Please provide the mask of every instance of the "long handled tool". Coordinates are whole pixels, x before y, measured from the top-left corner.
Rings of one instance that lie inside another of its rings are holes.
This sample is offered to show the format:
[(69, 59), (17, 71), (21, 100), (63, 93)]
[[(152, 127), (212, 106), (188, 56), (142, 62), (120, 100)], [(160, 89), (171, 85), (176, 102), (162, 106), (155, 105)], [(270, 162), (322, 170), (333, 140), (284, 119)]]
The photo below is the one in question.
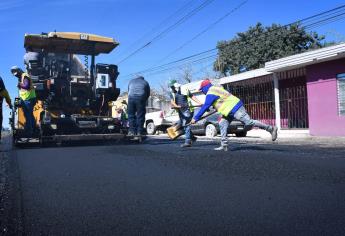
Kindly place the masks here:
[[(174, 125), (168, 128), (167, 129), (167, 133), (170, 139), (174, 140), (178, 138), (179, 137), (184, 134), (184, 132), (183, 128), (191, 125), (191, 123), (189, 123), (184, 126), (177, 124), (179, 125)], [(200, 120), (204, 119), (216, 113), (218, 111), (213, 111), (203, 116)]]
[(174, 107), (171, 109), (175, 109), (188, 108), (193, 108), (202, 107), (202, 105), (194, 105), (190, 106), (184, 106), (176, 108)]

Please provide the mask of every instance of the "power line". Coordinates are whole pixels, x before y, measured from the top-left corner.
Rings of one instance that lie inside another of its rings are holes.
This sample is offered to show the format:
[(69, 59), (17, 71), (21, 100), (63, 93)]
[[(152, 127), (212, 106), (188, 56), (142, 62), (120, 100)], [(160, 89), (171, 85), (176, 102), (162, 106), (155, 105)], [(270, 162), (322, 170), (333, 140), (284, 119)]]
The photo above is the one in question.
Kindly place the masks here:
[(141, 51), (145, 48), (149, 46), (154, 43), (154, 42), (159, 40), (177, 27), (185, 22), (196, 14), (204, 8), (213, 2), (215, 0), (204, 0), (203, 2), (191, 11), (181, 18), (176, 22), (172, 25), (167, 28), (150, 40), (123, 59), (117, 64), (120, 64), (127, 60)]
[(179, 65), (174, 65), (170, 67), (166, 68), (161, 68), (161, 69), (157, 71), (153, 71), (145, 73), (145, 75), (150, 75), (159, 74), (175, 69), (183, 67), (181, 66), (191, 65), (203, 62), (204, 61), (209, 61), (211, 59), (215, 59), (217, 55), (218, 54), (213, 54), (215, 55), (212, 55), (195, 60), (188, 63), (186, 63)]
[(191, 0), (189, 1), (177, 10), (172, 14), (170, 15), (153, 28), (131, 44), (125, 51), (121, 52), (121, 54), (125, 54), (126, 52), (130, 50), (136, 45), (137, 45), (151, 34), (153, 33), (169, 22), (169, 21), (177, 16), (182, 12), (187, 9), (188, 9), (191, 4), (197, 0)]
[(321, 26), (327, 24), (343, 19), (345, 16), (345, 12), (340, 14), (339, 14), (335, 16), (329, 17), (325, 19), (321, 20), (323, 21), (313, 23), (309, 25), (306, 27), (305, 27), (306, 29), (311, 28), (313, 28)]
[(129, 74), (123, 77), (125, 77), (132, 76), (136, 74), (140, 74), (152, 71), (152, 70), (156, 70), (169, 65), (179, 63), (177, 62), (187, 61), (196, 57), (201, 56), (208, 53), (213, 52), (217, 50), (217, 48), (213, 48), (215, 49), (211, 49), (201, 52), (185, 57), (168, 63), (154, 67), (149, 68), (145, 70), (139, 71), (135, 73)]
[(242, 2), (237, 6), (214, 22), (207, 27), (203, 30), (197, 34), (189, 40), (173, 51), (167, 55), (167, 56), (160, 60), (160, 61), (164, 61), (168, 58), (175, 54), (175, 53), (179, 51), (192, 42), (211, 29), (226, 18), (238, 10), (249, 1), (247, 0), (246, 0)]
[[(258, 35), (247, 37), (247, 41), (253, 37), (260, 37), (265, 36), (283, 28), (294, 25), (299, 24), (305, 29), (310, 29), (314, 28), (340, 20), (344, 18), (345, 12), (332, 16), (329, 13), (331, 12), (339, 13), (339, 9), (345, 10), (345, 5), (343, 5), (334, 9), (317, 14), (294, 22), (289, 24), (278, 27), (270, 31), (267, 31)], [(210, 49), (190, 56), (162, 65), (154, 67), (135, 73), (136, 74), (151, 72), (151, 75), (153, 71), (157, 71), (156, 73), (164, 72), (181, 66), (182, 65), (175, 66), (171, 66), (165, 69), (164, 67), (175, 64), (182, 61), (189, 60), (204, 54), (217, 50), (217, 48), (213, 48), (215, 49)], [(318, 18), (317, 22), (309, 22), (309, 24), (303, 25), (305, 21), (307, 22), (314, 18)], [(199, 58), (195, 61), (188, 61), (184, 64), (193, 63), (199, 61)], [(135, 74), (130, 74), (125, 77), (134, 75)], [(218, 54), (214, 54), (209, 57), (215, 56)], [(326, 16), (328, 18), (323, 18)], [(293, 34), (294, 32), (289, 33)]]

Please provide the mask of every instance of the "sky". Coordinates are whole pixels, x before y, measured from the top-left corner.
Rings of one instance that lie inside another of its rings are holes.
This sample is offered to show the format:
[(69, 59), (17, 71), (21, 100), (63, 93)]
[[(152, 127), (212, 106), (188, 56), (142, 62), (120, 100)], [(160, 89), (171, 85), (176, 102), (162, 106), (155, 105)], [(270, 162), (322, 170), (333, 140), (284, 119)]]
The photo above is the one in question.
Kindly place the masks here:
[[(57, 31), (66, 32), (85, 32), (114, 38), (120, 44), (111, 54), (98, 56), (95, 62), (114, 64), (118, 64), (120, 73), (117, 83), (121, 90), (125, 92), (129, 81), (134, 76), (128, 76), (143, 70), (174, 61), (204, 51), (215, 48), (218, 41), (231, 39), (238, 32), (242, 32), (259, 22), (268, 25), (275, 23), (284, 25), (309, 16), (343, 5), (344, 0), (330, 0), (326, 1), (316, 0), (303, 1), (299, 0), (247, 0), (185, 0), (0, 0), (0, 74), (12, 98), (17, 95), (16, 80), (10, 73), (9, 69), (14, 65), (23, 66), (24, 49), (23, 45), (25, 33), (36, 33)], [(172, 78), (178, 78), (184, 69), (189, 68), (195, 81), (213, 73), (212, 69), (213, 57), (194, 65), (185, 65), (163, 73), (143, 74), (151, 86), (157, 88)], [(345, 41), (345, 19), (341, 20), (312, 30), (325, 35), (328, 41)], [(205, 1), (205, 6), (176, 27), (157, 38), (156, 36), (167, 29), (203, 3)], [(127, 59), (122, 60), (149, 41), (151, 44)], [(205, 30), (209, 29), (204, 33), (178, 51), (175, 50)], [(4, 126), (8, 127), (9, 110), (4, 108)], [(212, 27), (209, 26), (227, 14), (229, 14)]]

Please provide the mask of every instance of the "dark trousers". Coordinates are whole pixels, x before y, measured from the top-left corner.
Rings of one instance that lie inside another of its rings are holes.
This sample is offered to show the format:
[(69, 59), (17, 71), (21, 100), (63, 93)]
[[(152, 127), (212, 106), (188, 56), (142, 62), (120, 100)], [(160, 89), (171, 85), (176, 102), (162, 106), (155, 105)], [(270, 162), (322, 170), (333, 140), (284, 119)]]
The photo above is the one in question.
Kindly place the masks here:
[(144, 130), (144, 126), (146, 110), (146, 104), (147, 100), (146, 98), (136, 97), (129, 97), (128, 100), (128, 113), (129, 127), (129, 131), (134, 134), (139, 134), (141, 135), (145, 133)]
[(22, 107), (26, 121), (24, 129), (25, 129), (26, 134), (30, 137), (32, 136), (35, 128), (35, 119), (33, 113), (33, 109), (35, 105), (36, 101), (36, 99), (31, 99), (27, 100), (21, 100)]

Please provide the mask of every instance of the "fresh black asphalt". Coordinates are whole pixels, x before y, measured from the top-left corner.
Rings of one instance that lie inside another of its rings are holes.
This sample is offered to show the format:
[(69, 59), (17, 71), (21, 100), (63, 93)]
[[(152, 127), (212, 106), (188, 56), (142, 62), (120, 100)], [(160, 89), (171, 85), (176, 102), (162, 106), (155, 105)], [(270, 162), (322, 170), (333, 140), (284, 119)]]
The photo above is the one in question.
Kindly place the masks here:
[(217, 152), (212, 150), (217, 143), (210, 141), (199, 141), (191, 149), (181, 149), (179, 140), (174, 142), (166, 139), (152, 137), (142, 144), (126, 143), (118, 143), (106, 145), (83, 145), (43, 148), (17, 148), (13, 152), (18, 161), (22, 201), (23, 230), (25, 235), (345, 235), (345, 150), (341, 147), (324, 146), (306, 142), (303, 146), (297, 142), (278, 142), (254, 141), (246, 139), (232, 139), (232, 145), (229, 152)]

